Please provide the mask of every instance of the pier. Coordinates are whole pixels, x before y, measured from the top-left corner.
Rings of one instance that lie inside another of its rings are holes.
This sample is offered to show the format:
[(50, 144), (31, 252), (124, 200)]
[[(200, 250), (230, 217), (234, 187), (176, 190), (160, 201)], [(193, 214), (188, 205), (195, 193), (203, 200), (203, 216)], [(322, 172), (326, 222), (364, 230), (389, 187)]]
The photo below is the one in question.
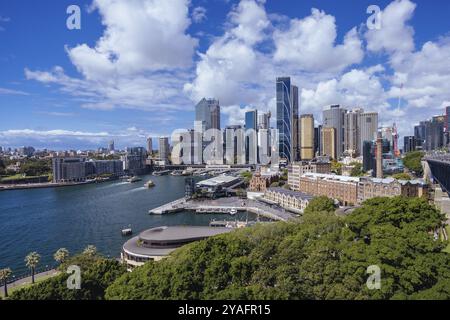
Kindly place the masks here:
[(211, 213), (228, 213), (233, 209), (240, 211), (247, 211), (273, 220), (282, 221), (288, 221), (297, 218), (298, 216), (279, 207), (274, 207), (269, 204), (255, 200), (247, 199), (242, 199), (235, 197), (228, 197), (226, 198), (221, 198), (214, 200), (188, 200), (185, 198), (178, 199), (162, 206), (153, 209), (149, 211), (149, 214), (164, 214), (182, 211), (191, 211), (204, 214)]

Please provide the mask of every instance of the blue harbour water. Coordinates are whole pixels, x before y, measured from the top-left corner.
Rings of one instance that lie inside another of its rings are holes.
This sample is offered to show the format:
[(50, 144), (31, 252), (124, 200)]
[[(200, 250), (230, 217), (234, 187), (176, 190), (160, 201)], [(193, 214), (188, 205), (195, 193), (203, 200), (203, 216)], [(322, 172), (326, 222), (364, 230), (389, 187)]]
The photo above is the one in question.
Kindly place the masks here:
[[(121, 230), (131, 225), (134, 234), (152, 227), (164, 225), (208, 225), (211, 219), (233, 219), (228, 215), (212, 214), (198, 214), (187, 212), (158, 216), (148, 214), (148, 210), (182, 197), (184, 193), (184, 177), (174, 176), (144, 176), (142, 181), (133, 183), (118, 180), (110, 182), (69, 187), (4, 191), (0, 192), (0, 268), (10, 267), (17, 276), (27, 272), (23, 258), (30, 252), (35, 251), (41, 255), (41, 267), (54, 264), (53, 254), (58, 248), (65, 247), (72, 253), (79, 253), (89, 244), (95, 245), (101, 254), (112, 257), (119, 257), (122, 244), (126, 241), (128, 237), (122, 237)], [(149, 190), (143, 185), (150, 179), (157, 185)], [(247, 215), (240, 213), (236, 218), (245, 219)], [(251, 214), (248, 219), (256, 219)]]

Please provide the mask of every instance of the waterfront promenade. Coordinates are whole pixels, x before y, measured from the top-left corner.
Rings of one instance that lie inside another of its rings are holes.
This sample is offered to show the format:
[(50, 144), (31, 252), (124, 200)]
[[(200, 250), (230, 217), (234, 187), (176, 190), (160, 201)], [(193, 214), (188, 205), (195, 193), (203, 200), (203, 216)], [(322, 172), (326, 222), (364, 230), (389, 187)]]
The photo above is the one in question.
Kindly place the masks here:
[(258, 215), (264, 217), (279, 221), (287, 221), (297, 218), (298, 216), (278, 206), (268, 204), (257, 200), (245, 199), (241, 199), (237, 197), (229, 197), (225, 198), (221, 198), (213, 200), (188, 200), (182, 198), (153, 209), (148, 212), (151, 214), (155, 214), (159, 215), (181, 211), (192, 211), (200, 214), (203, 213), (228, 213), (233, 209), (240, 211), (247, 211)]
[[(31, 275), (26, 277), (25, 277), (15, 280), (13, 278), (12, 282), (8, 283), (8, 290), (9, 294), (11, 293), (20, 287), (26, 287), (32, 283), (32, 279)], [(35, 283), (39, 282), (42, 280), (58, 275), (59, 273), (60, 272), (55, 269), (50, 269), (52, 270), (48, 270), (35, 274)], [(0, 287), (0, 296), (3, 297), (4, 295), (4, 287), (2, 284)]]

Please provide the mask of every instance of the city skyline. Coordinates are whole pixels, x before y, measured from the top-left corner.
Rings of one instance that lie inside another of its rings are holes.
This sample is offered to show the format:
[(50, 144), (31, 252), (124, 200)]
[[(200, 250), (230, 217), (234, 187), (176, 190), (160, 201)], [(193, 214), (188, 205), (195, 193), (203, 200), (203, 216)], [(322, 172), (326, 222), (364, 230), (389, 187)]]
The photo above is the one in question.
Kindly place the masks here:
[[(379, 1), (385, 22), (380, 30), (370, 30), (366, 27), (368, 0), (354, 4), (332, 4), (325, 1), (304, 2), (292, 4), (285, 1), (253, 1), (249, 0), (211, 3), (179, 0), (162, 7), (159, 18), (151, 10), (135, 21), (126, 21), (120, 18), (119, 9), (132, 13), (139, 9), (137, 1), (128, 1), (122, 8), (104, 1), (79, 1), (82, 17), (81, 30), (68, 30), (65, 25), (67, 2), (31, 4), (30, 13), (20, 10), (22, 1), (0, 6), (0, 38), (5, 45), (0, 52), (0, 65), (3, 71), (0, 77), (0, 117), (7, 120), (0, 124), (0, 143), (3, 147), (32, 145), (38, 148), (67, 149), (88, 149), (107, 144), (113, 138), (119, 147), (145, 145), (147, 137), (169, 136), (175, 128), (192, 128), (195, 104), (202, 98), (215, 98), (221, 102), (222, 126), (244, 123), (245, 112), (256, 109), (276, 115), (275, 77), (289, 76), (299, 89), (299, 114), (313, 114), (316, 124), (323, 122), (322, 111), (325, 106), (339, 104), (348, 109), (361, 108), (379, 113), (380, 126), (391, 125), (394, 119), (398, 126), (401, 145), (404, 137), (413, 135), (415, 124), (441, 114), (450, 101), (450, 91), (447, 87), (450, 63), (444, 59), (450, 50), (448, 31), (450, 27), (444, 13), (450, 4), (442, 1), (437, 4), (423, 1)], [(163, 37), (149, 37), (145, 46), (139, 34), (131, 32), (138, 27), (149, 33), (160, 30), (162, 18), (172, 19), (166, 35), (170, 42)], [(130, 38), (129, 47), (118, 44), (123, 37)], [(434, 17), (433, 26), (425, 22), (430, 14)], [(314, 35), (320, 31), (325, 35), (320, 42)], [(312, 54), (306, 55), (302, 48), (308, 48)], [(272, 116), (273, 128), (276, 117)]]

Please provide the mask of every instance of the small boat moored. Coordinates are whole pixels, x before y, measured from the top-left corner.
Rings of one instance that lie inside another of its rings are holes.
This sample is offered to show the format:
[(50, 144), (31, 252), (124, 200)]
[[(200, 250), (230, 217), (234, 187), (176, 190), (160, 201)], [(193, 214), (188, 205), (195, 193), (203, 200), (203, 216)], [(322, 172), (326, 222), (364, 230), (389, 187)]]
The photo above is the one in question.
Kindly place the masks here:
[(123, 237), (124, 236), (127, 236), (132, 234), (132, 230), (131, 228), (127, 228), (125, 230), (124, 228), (121, 232)]
[(151, 180), (150, 180), (144, 185), (148, 188), (150, 188), (155, 186), (155, 183)]
[(237, 210), (234, 208), (230, 210), (229, 214), (233, 216), (233, 215), (237, 214)]

